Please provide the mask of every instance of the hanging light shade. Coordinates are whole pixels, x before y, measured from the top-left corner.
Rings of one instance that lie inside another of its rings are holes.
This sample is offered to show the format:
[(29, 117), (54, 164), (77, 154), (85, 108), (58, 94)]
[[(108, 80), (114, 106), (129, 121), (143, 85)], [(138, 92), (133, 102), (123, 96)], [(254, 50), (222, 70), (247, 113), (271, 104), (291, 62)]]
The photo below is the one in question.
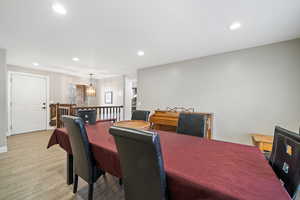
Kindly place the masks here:
[(91, 96), (95, 97), (96, 95), (96, 89), (93, 85), (93, 79), (92, 78), (93, 74), (89, 74), (90, 76), (90, 81), (89, 86), (87, 86), (86, 90), (86, 94), (87, 96)]

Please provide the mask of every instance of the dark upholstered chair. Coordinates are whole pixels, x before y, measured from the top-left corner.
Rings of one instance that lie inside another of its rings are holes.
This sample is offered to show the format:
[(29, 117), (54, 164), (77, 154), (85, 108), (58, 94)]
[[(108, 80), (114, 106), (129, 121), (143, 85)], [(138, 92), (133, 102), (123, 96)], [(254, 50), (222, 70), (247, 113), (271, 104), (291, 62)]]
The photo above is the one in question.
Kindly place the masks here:
[(205, 137), (206, 125), (206, 121), (207, 119), (205, 115), (203, 115), (196, 113), (181, 112), (179, 115), (178, 125), (177, 128), (176, 132), (179, 133), (188, 135), (201, 137)]
[(160, 143), (159, 135), (151, 132), (118, 127), (111, 127), (109, 131), (114, 137), (120, 158), (125, 194), (125, 199), (132, 200), (167, 200), (166, 185), (166, 177), (164, 169), (163, 160)]
[(97, 179), (104, 173), (96, 167), (94, 159), (90, 148), (90, 144), (88, 140), (86, 129), (85, 129), (83, 120), (81, 118), (72, 116), (63, 116), (62, 119), (67, 130), (69, 137), (71, 145), (73, 155), (74, 159), (74, 171), (75, 175), (73, 192), (76, 193), (78, 184), (78, 176), (85, 180), (89, 185), (89, 192), (88, 196), (89, 200), (93, 200), (93, 183), (97, 181)]
[(300, 142), (300, 135), (298, 134), (283, 128), (278, 126), (275, 126), (274, 134), (274, 138), (272, 148), (272, 152), (270, 152), (270, 155), (268, 159), (271, 165), (274, 161), (275, 154), (277, 142), (278, 137), (275, 137), (279, 134), (285, 134), (290, 136), (288, 137), (291, 137), (295, 139), (296, 141)]
[(295, 199), (297, 194), (299, 195), (300, 173), (300, 136), (297, 134), (277, 126), (275, 128), (273, 147), (271, 156), (270, 161), (272, 167), (279, 179), (283, 180), (284, 186), (292, 198)]
[(149, 116), (150, 112), (151, 111), (140, 110), (136, 110), (134, 111), (133, 111), (131, 120), (139, 120), (148, 121)]
[(94, 124), (96, 123), (97, 113), (96, 115), (96, 110), (79, 110), (78, 113), (78, 117), (82, 118), (82, 120), (86, 123), (90, 124)]
[[(273, 152), (264, 152), (265, 157), (269, 162), (271, 166), (274, 158), (274, 154), (271, 153), (274, 152), (275, 152), (275, 146), (276, 144), (275, 139), (277, 139), (276, 137), (273, 142), (272, 151)], [(290, 135), (295, 136), (295, 138), (299, 137), (300, 139), (300, 132), (299, 130), (299, 134), (291, 132), (285, 129), (278, 126), (276, 126), (275, 129), (274, 135), (279, 132), (281, 131), (285, 132), (289, 132)], [(300, 198), (298, 199), (300, 200)]]

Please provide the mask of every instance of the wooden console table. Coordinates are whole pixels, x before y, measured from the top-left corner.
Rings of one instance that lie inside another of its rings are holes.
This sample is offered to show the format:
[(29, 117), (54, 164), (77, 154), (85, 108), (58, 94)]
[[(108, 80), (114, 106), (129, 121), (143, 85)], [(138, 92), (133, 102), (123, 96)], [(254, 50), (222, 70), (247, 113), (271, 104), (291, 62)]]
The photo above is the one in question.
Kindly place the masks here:
[(266, 135), (260, 134), (250, 134), (252, 139), (253, 144), (258, 147), (261, 151), (267, 151), (271, 152), (272, 151), (273, 137), (273, 136)]
[[(176, 130), (178, 125), (178, 121), (180, 112), (172, 111), (156, 110), (154, 114), (150, 116), (150, 118), (149, 120), (151, 124), (151, 128), (158, 130), (171, 131), (176, 132)], [(211, 113), (200, 113), (196, 112), (199, 114), (202, 114), (206, 116), (207, 118), (206, 122), (206, 126), (205, 137), (211, 139), (212, 137), (213, 118), (213, 114)]]

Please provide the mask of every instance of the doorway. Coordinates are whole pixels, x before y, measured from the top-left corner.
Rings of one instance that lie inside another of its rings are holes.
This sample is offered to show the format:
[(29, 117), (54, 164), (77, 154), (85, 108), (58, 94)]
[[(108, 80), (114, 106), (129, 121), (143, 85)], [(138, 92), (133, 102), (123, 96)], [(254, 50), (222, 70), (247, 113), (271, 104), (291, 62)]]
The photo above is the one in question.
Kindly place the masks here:
[(9, 72), (8, 97), (9, 117), (9, 134), (12, 135), (29, 132), (42, 130), (46, 130), (48, 126), (48, 114), (49, 82), (49, 78), (46, 76), (31, 74), (27, 73), (13, 72)]

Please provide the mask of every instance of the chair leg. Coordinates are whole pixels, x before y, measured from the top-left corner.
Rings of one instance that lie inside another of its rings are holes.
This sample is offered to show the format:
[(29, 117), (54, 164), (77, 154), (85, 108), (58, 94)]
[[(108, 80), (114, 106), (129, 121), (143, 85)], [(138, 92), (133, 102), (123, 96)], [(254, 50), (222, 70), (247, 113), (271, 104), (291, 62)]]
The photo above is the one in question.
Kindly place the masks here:
[(78, 183), (78, 175), (75, 174), (74, 179), (73, 192), (74, 193), (78, 192), (77, 191)]
[(90, 184), (89, 185), (89, 189), (88, 196), (88, 200), (93, 200), (93, 183), (92, 183)]

